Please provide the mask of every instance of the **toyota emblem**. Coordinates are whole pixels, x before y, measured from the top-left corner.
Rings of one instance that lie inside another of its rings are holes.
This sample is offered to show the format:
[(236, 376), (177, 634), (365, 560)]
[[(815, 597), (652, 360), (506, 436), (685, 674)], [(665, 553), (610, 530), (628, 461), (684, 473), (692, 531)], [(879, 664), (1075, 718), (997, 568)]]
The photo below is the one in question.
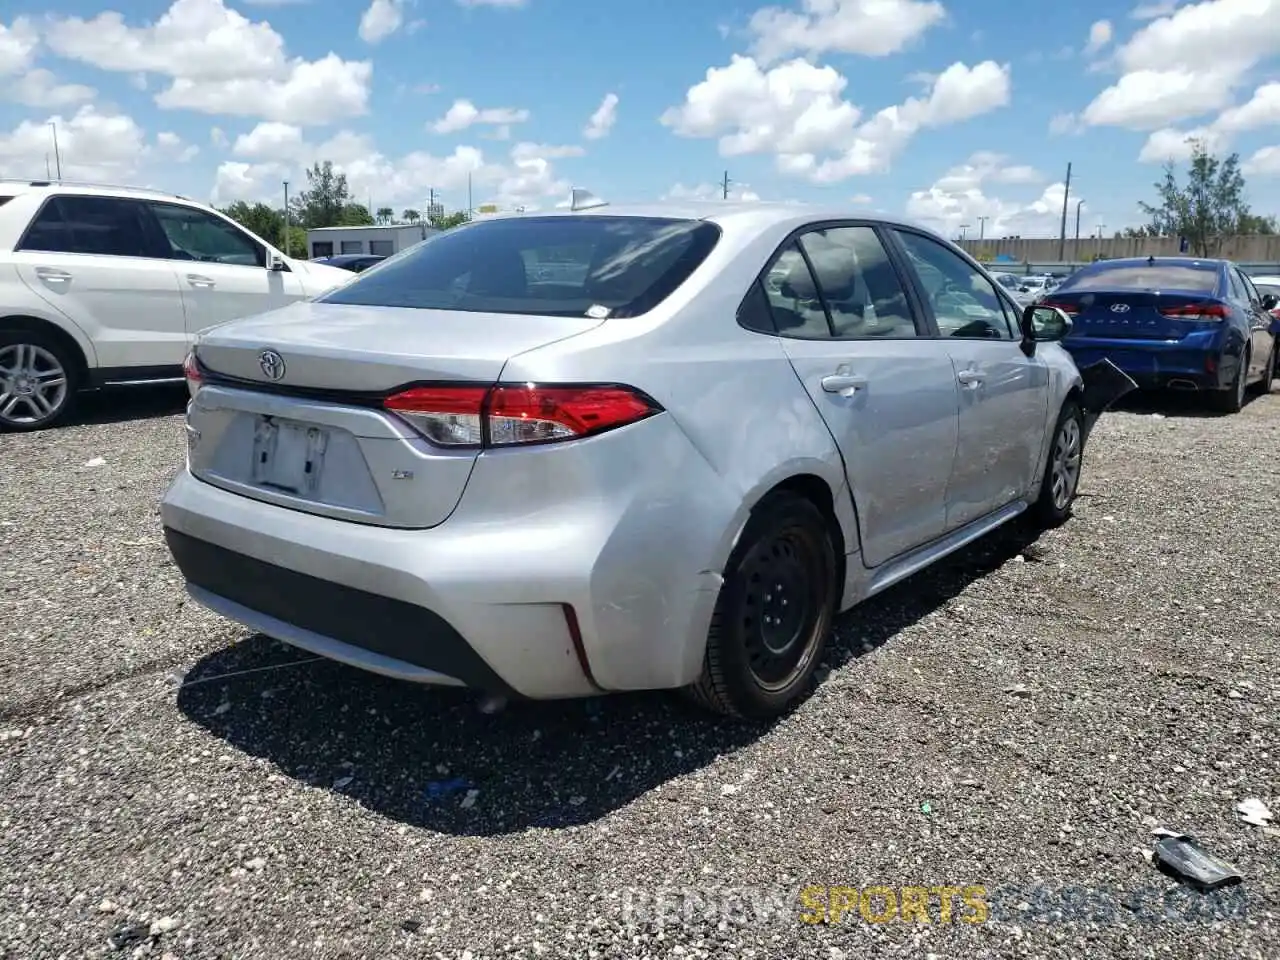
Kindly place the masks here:
[(1127, 313), (1130, 309), (1130, 305), (1123, 303), (1116, 303), (1111, 306), (1110, 311), (1118, 313)]
[(269, 380), (278, 381), (283, 378), (286, 370), (284, 359), (275, 350), (264, 350), (259, 357), (259, 364), (263, 373)]

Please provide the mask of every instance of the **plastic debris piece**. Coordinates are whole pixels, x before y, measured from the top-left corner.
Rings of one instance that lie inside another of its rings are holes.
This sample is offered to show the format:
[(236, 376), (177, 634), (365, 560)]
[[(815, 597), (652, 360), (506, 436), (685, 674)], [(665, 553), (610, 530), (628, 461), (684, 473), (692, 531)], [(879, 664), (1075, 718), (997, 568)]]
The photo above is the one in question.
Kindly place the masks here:
[(107, 461), (103, 457), (99, 456), (91, 459), (84, 464), (84, 467), (93, 468), (105, 466)]
[(932, 812), (932, 807), (931, 802), (925, 801), (920, 803), (920, 811), (923, 813), (928, 814)]
[(1245, 823), (1265, 828), (1273, 818), (1273, 814), (1263, 801), (1257, 798), (1248, 798), (1237, 804), (1236, 808)]
[(332, 783), (332, 790), (341, 790), (348, 786), (352, 783), (354, 778), (351, 776), (344, 776), (339, 778)]
[(462, 809), (468, 809), (473, 807), (479, 795), (479, 790), (475, 789), (469, 789), (459, 804)]
[(433, 781), (428, 783), (425, 792), (426, 799), (431, 800), (441, 799), (458, 792), (470, 788), (471, 784), (465, 778), (457, 777), (446, 781)]
[(1185, 835), (1165, 836), (1155, 843), (1154, 859), (1159, 866), (1204, 892), (1242, 882), (1243, 877), (1231, 864), (1201, 849), (1192, 837)]

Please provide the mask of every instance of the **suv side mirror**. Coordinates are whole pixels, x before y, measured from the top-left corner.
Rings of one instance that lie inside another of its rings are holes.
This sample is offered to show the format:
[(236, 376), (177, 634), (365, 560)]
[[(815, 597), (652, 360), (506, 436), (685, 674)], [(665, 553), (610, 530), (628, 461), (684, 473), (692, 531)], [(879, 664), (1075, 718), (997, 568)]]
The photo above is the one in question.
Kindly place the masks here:
[(1031, 304), (1024, 309), (1021, 320), (1022, 342), (1023, 352), (1028, 356), (1034, 354), (1036, 342), (1057, 342), (1068, 336), (1072, 328), (1072, 322), (1069, 316), (1059, 308), (1042, 304)]
[(1262, 298), (1261, 302), (1263, 309), (1270, 311), (1276, 308), (1280, 303), (1280, 297), (1278, 297), (1274, 294), (1265, 294)]

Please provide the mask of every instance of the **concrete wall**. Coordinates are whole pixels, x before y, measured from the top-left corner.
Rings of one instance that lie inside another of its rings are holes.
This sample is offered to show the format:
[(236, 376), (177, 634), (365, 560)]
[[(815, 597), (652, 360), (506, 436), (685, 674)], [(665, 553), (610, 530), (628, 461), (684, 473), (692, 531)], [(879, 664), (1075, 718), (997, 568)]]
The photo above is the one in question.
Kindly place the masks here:
[[(983, 240), (966, 240), (961, 245), (977, 259), (993, 259), (1002, 253), (1021, 261), (1036, 263), (1053, 262), (1089, 262), (1099, 255), (1108, 258), (1158, 256), (1179, 256), (1179, 238), (1097, 239), (1082, 238), (1078, 241), (1068, 237), (1061, 257), (1058, 239)], [(1255, 236), (1226, 237), (1219, 256), (1241, 262), (1264, 263), (1280, 261), (1280, 236)]]

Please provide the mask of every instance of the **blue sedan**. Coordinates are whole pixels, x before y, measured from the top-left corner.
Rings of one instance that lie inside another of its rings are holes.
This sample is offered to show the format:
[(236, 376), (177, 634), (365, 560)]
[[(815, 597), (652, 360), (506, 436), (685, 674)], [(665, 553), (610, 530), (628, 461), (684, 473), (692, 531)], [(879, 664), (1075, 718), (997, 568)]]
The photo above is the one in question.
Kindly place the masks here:
[(1278, 305), (1273, 294), (1260, 294), (1247, 275), (1229, 260), (1151, 257), (1100, 261), (1080, 269), (1042, 301), (1063, 310), (1072, 320), (1071, 332), (1062, 342), (1081, 368), (1107, 358), (1142, 387), (1193, 391), (1202, 394), (1215, 410), (1232, 414), (1242, 409), (1250, 386), (1268, 393), (1277, 367), (1280, 321), (1269, 312)]

